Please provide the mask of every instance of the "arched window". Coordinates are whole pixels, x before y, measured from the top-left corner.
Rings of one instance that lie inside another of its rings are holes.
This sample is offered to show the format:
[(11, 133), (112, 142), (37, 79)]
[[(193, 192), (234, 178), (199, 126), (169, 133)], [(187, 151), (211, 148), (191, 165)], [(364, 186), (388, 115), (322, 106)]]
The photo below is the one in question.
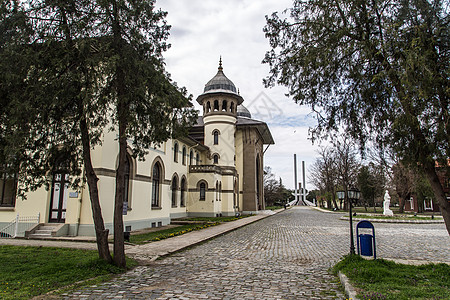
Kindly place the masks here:
[(15, 205), (16, 194), (17, 186), (17, 173), (15, 172), (10, 173), (6, 170), (8, 166), (5, 164), (0, 170), (0, 207), (14, 207)]
[(222, 102), (222, 111), (227, 111), (227, 102), (228, 101), (224, 100)]
[(160, 194), (161, 174), (161, 167), (159, 162), (156, 162), (153, 168), (152, 177), (152, 201), (151, 206), (154, 207), (160, 207)]
[(219, 101), (218, 100), (214, 100), (214, 111), (219, 111)]
[(200, 156), (198, 152), (196, 155), (196, 165), (200, 165)]
[(238, 193), (237, 186), (237, 181), (235, 178), (234, 182), (233, 191), (233, 200), (234, 208), (237, 208), (237, 197)]
[(261, 175), (260, 166), (260, 161), (259, 154), (256, 159), (256, 192), (258, 207), (258, 209), (261, 209), (260, 205), (261, 197), (261, 183), (260, 179)]
[(218, 154), (214, 154), (213, 157), (213, 162), (214, 164), (218, 164), (219, 159), (219, 155)]
[(178, 180), (177, 176), (173, 176), (172, 181), (171, 189), (172, 191), (172, 207), (177, 207), (177, 194), (178, 184)]
[(220, 181), (219, 186), (219, 201), (221, 201), (222, 195), (222, 184)]
[(173, 155), (175, 156), (173, 156), (174, 162), (178, 162), (178, 145), (176, 142), (174, 145), (174, 151)]
[(206, 105), (206, 111), (207, 113), (211, 111), (211, 104), (209, 100)]
[(131, 166), (131, 157), (130, 159), (129, 155), (126, 155), (125, 167), (124, 176), (124, 189), (123, 202), (127, 202), (127, 206), (128, 206), (129, 198), (130, 182)]
[(234, 113), (234, 104), (235, 103), (231, 102), (230, 107), (230, 112), (233, 113)]
[(181, 187), (181, 192), (180, 205), (181, 207), (185, 207), (185, 201), (186, 185), (186, 179), (183, 177), (181, 180), (180, 189)]
[(189, 157), (189, 165), (192, 165), (193, 163), (193, 152), (191, 149)]
[(187, 151), (185, 146), (183, 146), (182, 153), (182, 164), (185, 165), (186, 165), (186, 159)]
[(218, 130), (214, 130), (213, 133), (213, 143), (214, 145), (218, 145), (219, 143), (219, 132)]
[(220, 200), (219, 199), (219, 183), (220, 182), (216, 181), (216, 194), (215, 192), (216, 196), (216, 201)]
[(203, 182), (201, 182), (199, 186), (200, 192), (200, 198), (198, 198), (202, 201), (206, 200), (206, 184)]

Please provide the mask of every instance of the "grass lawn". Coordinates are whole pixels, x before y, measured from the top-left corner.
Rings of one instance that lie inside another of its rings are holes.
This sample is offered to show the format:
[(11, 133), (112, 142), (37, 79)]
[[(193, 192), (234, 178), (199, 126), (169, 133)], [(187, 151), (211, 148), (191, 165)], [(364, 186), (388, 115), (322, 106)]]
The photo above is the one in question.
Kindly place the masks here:
[(225, 217), (198, 217), (182, 218), (183, 221), (192, 221), (211, 222), (228, 222), (233, 221), (247, 217), (251, 216), (249, 215), (241, 215), (237, 217), (233, 216)]
[(197, 224), (189, 224), (167, 229), (135, 235), (130, 235), (130, 243), (137, 244), (144, 244), (153, 241), (157, 241), (168, 238), (184, 234), (191, 231), (200, 230), (208, 227), (213, 226), (220, 224), (221, 223), (207, 223), (201, 224), (195, 223)]
[(264, 209), (269, 210), (276, 210), (284, 208), (284, 206), (268, 206)]
[(350, 280), (353, 286), (359, 290), (358, 295), (359, 299), (369, 299), (373, 300), (382, 299), (450, 299), (450, 266), (446, 264), (431, 264), (418, 266), (399, 264), (393, 262), (380, 259), (374, 260), (367, 260), (356, 255), (351, 256), (347, 256), (332, 269), (336, 273), (339, 271), (343, 272)]
[(137, 244), (143, 244), (154, 241), (158, 241), (164, 239), (169, 238), (187, 233), (192, 231), (199, 230), (209, 227), (218, 225), (224, 222), (228, 222), (233, 221), (244, 218), (250, 215), (242, 215), (238, 217), (203, 217), (183, 218), (182, 221), (190, 221), (203, 222), (201, 223), (195, 223), (183, 225), (177, 227), (160, 230), (141, 234), (131, 235), (130, 238), (130, 243)]
[(359, 214), (355, 216), (353, 216), (353, 219), (389, 219), (408, 220), (442, 220), (442, 217), (436, 217), (432, 218), (431, 216), (409, 216), (401, 215), (387, 216), (367, 215)]
[[(124, 270), (104, 262), (98, 259), (97, 251), (46, 247), (30, 247), (6, 246), (0, 246), (1, 267), (0, 268), (0, 299), (27, 299), (85, 280), (92, 278), (97, 278), (92, 282), (101, 282), (110, 279), (112, 275), (124, 272)], [(127, 265), (130, 267), (137, 265), (133, 260), (127, 259)], [(88, 284), (93, 284), (90, 280)]]

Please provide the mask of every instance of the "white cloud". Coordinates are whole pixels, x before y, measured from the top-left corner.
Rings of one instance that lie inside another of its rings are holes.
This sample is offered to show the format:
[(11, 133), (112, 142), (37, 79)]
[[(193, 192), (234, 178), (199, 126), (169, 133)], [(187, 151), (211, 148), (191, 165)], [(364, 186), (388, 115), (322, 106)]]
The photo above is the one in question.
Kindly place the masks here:
[[(286, 97), (287, 89), (279, 86), (265, 90), (261, 80), (269, 75), (269, 66), (261, 64), (266, 51), (270, 49), (268, 41), (264, 36), (265, 16), (275, 11), (280, 12), (292, 6), (292, 0), (265, 1), (237, 0), (214, 1), (210, 0), (164, 0), (157, 3), (164, 11), (168, 11), (167, 21), (172, 27), (169, 41), (172, 45), (165, 55), (168, 72), (172, 74), (172, 78), (181, 86), (185, 86), (195, 98), (203, 92), (204, 85), (216, 74), (220, 55), (222, 55), (224, 72), (228, 78), (234, 82), (244, 99), (244, 105), (248, 107), (253, 117), (268, 123), (276, 144), (269, 147), (265, 156), (265, 165), (270, 166), (275, 174), (282, 177), (286, 187), (293, 188), (293, 154), (297, 153), (298, 168), (300, 172), (302, 159), (309, 165), (314, 161), (316, 146), (312, 146), (311, 141), (307, 139), (309, 126), (313, 126), (315, 122), (309, 109), (295, 104), (293, 100)], [(194, 101), (197, 108), (200, 109), (199, 105)]]

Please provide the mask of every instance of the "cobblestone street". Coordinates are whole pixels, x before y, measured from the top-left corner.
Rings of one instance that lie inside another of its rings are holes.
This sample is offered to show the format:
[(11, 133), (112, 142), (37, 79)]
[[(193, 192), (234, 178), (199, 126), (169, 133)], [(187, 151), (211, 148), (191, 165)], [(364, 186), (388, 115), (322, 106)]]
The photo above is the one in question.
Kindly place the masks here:
[[(107, 299), (114, 298), (137, 299), (345, 299), (338, 280), (327, 271), (340, 257), (349, 251), (348, 222), (339, 219), (342, 214), (323, 213), (306, 207), (295, 207), (242, 228), (190, 249), (156, 261), (148, 266), (141, 266), (107, 283), (81, 290), (70, 295), (63, 295), (68, 299)], [(450, 239), (444, 224), (403, 224), (375, 223), (378, 258), (388, 258), (450, 262)]]

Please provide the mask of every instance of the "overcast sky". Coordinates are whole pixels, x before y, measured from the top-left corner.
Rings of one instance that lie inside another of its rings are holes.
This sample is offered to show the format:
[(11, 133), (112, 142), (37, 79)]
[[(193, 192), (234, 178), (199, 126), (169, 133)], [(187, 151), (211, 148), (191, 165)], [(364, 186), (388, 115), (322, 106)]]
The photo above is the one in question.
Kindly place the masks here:
[[(265, 155), (264, 166), (270, 166), (277, 177), (281, 177), (287, 188), (294, 188), (293, 155), (297, 154), (299, 182), (301, 179), (301, 160), (306, 161), (306, 170), (315, 160), (317, 146), (312, 144), (308, 137), (308, 129), (316, 123), (308, 107), (301, 107), (285, 96), (287, 91), (285, 87), (264, 88), (262, 81), (269, 73), (269, 67), (261, 63), (266, 51), (270, 49), (263, 32), (265, 17), (276, 11), (281, 12), (292, 5), (292, 0), (262, 0), (258, 1), (250, 0), (159, 0), (157, 6), (168, 12), (167, 22), (172, 26), (169, 42), (173, 45), (165, 54), (167, 69), (179, 86), (185, 86), (195, 99), (202, 93), (205, 85), (217, 72), (219, 57), (222, 56), (224, 74), (235, 84), (244, 100), (243, 105), (247, 107), (252, 114), (252, 118), (267, 122), (276, 143), (270, 146)], [(194, 101), (200, 111), (200, 106)]]

